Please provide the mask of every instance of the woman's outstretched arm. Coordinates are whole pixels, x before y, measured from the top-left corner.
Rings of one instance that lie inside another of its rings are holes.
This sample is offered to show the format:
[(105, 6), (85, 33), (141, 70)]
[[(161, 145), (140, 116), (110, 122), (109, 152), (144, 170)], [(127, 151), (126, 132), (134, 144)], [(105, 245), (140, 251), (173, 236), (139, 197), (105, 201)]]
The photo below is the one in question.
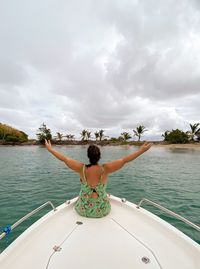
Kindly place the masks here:
[(145, 152), (150, 149), (153, 144), (145, 142), (138, 150), (118, 160), (113, 161), (109, 163), (104, 164), (104, 169), (107, 174), (112, 173), (122, 168), (124, 165), (125, 164), (135, 159), (139, 156)]
[(76, 172), (80, 174), (82, 172), (83, 164), (84, 163), (82, 163), (70, 158), (69, 157), (62, 154), (54, 150), (52, 147), (50, 140), (47, 141), (45, 138), (45, 145), (48, 151), (52, 154), (58, 159), (62, 161), (71, 169)]

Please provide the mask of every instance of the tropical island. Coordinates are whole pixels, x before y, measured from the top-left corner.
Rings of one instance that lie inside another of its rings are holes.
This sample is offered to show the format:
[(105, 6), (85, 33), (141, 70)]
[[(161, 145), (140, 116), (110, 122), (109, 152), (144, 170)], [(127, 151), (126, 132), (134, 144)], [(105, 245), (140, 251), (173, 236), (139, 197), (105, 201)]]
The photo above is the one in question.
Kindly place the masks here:
[[(113, 137), (109, 138), (102, 129), (93, 133), (85, 129), (80, 132), (80, 139), (75, 139), (75, 135), (71, 134), (63, 134), (57, 131), (56, 135), (52, 135), (51, 130), (44, 123), (39, 127), (36, 135), (38, 139), (28, 139), (28, 135), (24, 132), (10, 126), (6, 124), (0, 123), (0, 145), (40, 145), (44, 144), (44, 139), (51, 140), (52, 144), (61, 145), (85, 145), (93, 143), (97, 144), (101, 146), (112, 145), (134, 145), (139, 146), (144, 142), (141, 141), (142, 135), (148, 130), (143, 126), (141, 125), (133, 129), (133, 136), (127, 132), (123, 132), (117, 137)], [(181, 145), (182, 147), (186, 147), (189, 145), (193, 147), (196, 146), (200, 146), (200, 123), (196, 123), (194, 124), (190, 124), (190, 130), (185, 132), (181, 130), (177, 129), (173, 129), (170, 131), (165, 131), (162, 135), (163, 140), (157, 141), (150, 141), (157, 145), (161, 146), (174, 145)]]

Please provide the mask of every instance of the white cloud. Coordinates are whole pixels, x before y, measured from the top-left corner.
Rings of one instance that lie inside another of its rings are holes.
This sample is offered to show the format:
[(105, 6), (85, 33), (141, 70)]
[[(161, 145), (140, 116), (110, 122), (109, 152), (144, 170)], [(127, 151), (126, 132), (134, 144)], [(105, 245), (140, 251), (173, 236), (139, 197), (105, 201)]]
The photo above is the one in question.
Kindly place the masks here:
[(14, 126), (27, 132), (32, 138), (43, 121), (55, 132), (74, 133), (78, 136), (82, 129), (104, 129), (109, 136), (118, 136), (123, 131), (131, 132), (139, 124), (146, 126), (149, 131), (145, 133), (145, 137), (158, 139), (165, 130), (175, 128), (186, 129), (190, 122), (199, 122), (200, 54), (199, 50), (200, 42), (200, 7), (197, 1), (182, 0), (158, 1), (154, 0), (144, 1), (119, 0), (105, 1), (47, 1), (39, 2), (38, 0), (30, 2), (23, 0), (15, 2), (2, 1), (0, 13), (0, 31), (1, 35), (0, 54), (0, 121)]

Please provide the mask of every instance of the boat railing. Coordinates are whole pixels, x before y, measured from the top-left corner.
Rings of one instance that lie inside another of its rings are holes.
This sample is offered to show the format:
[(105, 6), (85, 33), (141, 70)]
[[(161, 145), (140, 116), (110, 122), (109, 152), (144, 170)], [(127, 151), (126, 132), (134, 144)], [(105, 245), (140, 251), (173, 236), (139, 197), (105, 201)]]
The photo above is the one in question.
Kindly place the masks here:
[(138, 203), (137, 208), (140, 209), (140, 208), (143, 203), (147, 203), (165, 212), (166, 213), (167, 213), (172, 216), (177, 218), (178, 219), (182, 221), (186, 224), (192, 227), (198, 231), (200, 231), (200, 227), (197, 225), (188, 220), (187, 219), (172, 211), (154, 202), (145, 198), (143, 199)]
[(46, 202), (37, 208), (33, 210), (24, 216), (12, 225), (10, 227), (9, 225), (5, 227), (4, 226), (3, 233), (0, 234), (0, 240), (10, 233), (13, 229), (14, 229), (19, 225), (30, 217), (37, 213), (47, 206), (49, 206), (50, 205), (55, 212), (56, 210), (56, 208), (51, 201), (48, 201)]

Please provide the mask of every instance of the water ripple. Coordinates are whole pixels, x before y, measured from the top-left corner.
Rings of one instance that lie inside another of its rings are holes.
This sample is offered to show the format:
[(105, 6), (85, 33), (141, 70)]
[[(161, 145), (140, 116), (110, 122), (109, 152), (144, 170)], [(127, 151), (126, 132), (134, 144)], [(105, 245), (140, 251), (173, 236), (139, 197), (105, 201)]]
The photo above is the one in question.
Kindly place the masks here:
[[(159, 149), (157, 148), (150, 151), (127, 165), (121, 170), (111, 175), (109, 179), (107, 191), (112, 194), (120, 197), (124, 197), (131, 202), (137, 203), (143, 198), (147, 198), (160, 204), (200, 225), (200, 173), (199, 169), (200, 155), (198, 151), (173, 151), (166, 149)], [(30, 147), (0, 147), (0, 154), (0, 227), (11, 224), (24, 215), (46, 201), (51, 200), (57, 205), (78, 195), (80, 188), (79, 177), (68, 169), (65, 165), (57, 160), (42, 147)], [(151, 207), (152, 211), (178, 228), (198, 242), (200, 242), (199, 233), (175, 219)], [(110, 161), (130, 153), (133, 148), (127, 147), (102, 147), (102, 154), (103, 162)], [(81, 161), (87, 162), (86, 153), (87, 147), (76, 146), (72, 147), (56, 147), (61, 152)], [(21, 225), (13, 234), (12, 240), (27, 228), (38, 217), (34, 217)], [(4, 247), (4, 243), (0, 242), (0, 250)], [(38, 214), (39, 218), (45, 211)]]

